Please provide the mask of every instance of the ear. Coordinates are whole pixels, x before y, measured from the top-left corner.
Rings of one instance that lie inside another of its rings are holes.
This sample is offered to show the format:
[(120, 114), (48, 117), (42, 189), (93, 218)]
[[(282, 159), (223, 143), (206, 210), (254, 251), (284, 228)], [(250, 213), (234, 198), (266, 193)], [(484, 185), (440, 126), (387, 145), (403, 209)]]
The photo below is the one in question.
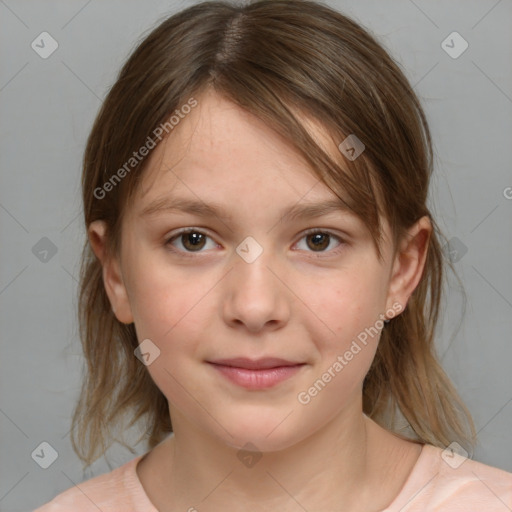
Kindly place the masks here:
[(103, 271), (103, 280), (106, 292), (108, 296), (114, 313), (117, 319), (122, 323), (129, 324), (133, 322), (133, 317), (119, 262), (117, 258), (108, 258), (106, 254), (107, 228), (105, 221), (98, 220), (92, 222), (89, 226), (88, 231), (88, 235), (91, 246), (95, 254), (101, 263)]
[(422, 276), (428, 250), (431, 232), (432, 232), (432, 225), (428, 216), (424, 216), (417, 221), (408, 231), (406, 235), (402, 240), (395, 256), (388, 289), (388, 298), (387, 309), (393, 309), (392, 305), (397, 302), (401, 305), (402, 309), (400, 311), (404, 310), (410, 297), (416, 288)]

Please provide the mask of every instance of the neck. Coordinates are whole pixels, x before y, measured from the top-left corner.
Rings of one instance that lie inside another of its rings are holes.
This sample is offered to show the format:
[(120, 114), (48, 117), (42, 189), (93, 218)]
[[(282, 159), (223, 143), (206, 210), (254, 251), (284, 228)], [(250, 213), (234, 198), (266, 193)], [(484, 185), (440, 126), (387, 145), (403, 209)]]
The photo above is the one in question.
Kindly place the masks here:
[(358, 406), (345, 410), (322, 428), (291, 447), (275, 452), (256, 453), (242, 457), (239, 448), (229, 446), (190, 423), (177, 411), (172, 411), (174, 435), (167, 440), (168, 445), (165, 475), (161, 475), (161, 485), (168, 490), (169, 498), (168, 503), (173, 503), (173, 510), (179, 510), (178, 503), (186, 510), (204, 506), (210, 510), (221, 510), (236, 502), (236, 510), (254, 510), (254, 505), (263, 505), (274, 510), (296, 510), (299, 503), (305, 510), (338, 510), (342, 504), (344, 510), (357, 509), (362, 495), (366, 494), (369, 486), (368, 441), (368, 419), (360, 412), (362, 407)]

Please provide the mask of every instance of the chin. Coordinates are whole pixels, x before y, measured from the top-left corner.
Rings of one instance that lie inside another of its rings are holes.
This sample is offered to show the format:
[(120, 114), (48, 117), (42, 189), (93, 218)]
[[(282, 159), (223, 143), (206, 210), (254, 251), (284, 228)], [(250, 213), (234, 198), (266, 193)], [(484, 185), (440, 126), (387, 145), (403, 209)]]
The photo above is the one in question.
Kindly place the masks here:
[(271, 452), (284, 450), (303, 440), (306, 436), (303, 428), (293, 428), (292, 419), (293, 413), (288, 418), (286, 414), (282, 414), (279, 419), (275, 412), (265, 415), (260, 412), (258, 413), (247, 415), (241, 418), (239, 413), (238, 418), (234, 418), (226, 423), (229, 434), (223, 428), (216, 428), (216, 436), (221, 438), (224, 443), (229, 446), (238, 450), (244, 450), (264, 452)]

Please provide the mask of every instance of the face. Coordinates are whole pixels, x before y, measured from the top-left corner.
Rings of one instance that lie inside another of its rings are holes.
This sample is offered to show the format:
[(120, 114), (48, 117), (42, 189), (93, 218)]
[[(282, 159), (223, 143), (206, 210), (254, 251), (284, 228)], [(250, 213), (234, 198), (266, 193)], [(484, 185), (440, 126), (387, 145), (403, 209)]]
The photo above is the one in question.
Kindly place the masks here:
[[(332, 201), (342, 204), (330, 189), (322, 184), (292, 147), (256, 118), (211, 92), (197, 98), (198, 104), (173, 130), (168, 140), (154, 149), (142, 184), (123, 221), (120, 258), (106, 262), (103, 258), (105, 286), (118, 320), (134, 322), (139, 342), (150, 340), (148, 372), (170, 403), (171, 419), (182, 418), (233, 447), (241, 447), (250, 441), (262, 451), (287, 448), (317, 431), (338, 416), (356, 408), (360, 409), (362, 383), (374, 357), (384, 318), (400, 314), (422, 273), (428, 228), (423, 221), (415, 227), (400, 257), (392, 258), (389, 227), (385, 222), (384, 262), (379, 261), (372, 240), (362, 221), (347, 210), (333, 209), (315, 214), (311, 210), (299, 215), (300, 209)], [(92, 223), (89, 233), (95, 252), (102, 259), (102, 223)], [(329, 144), (320, 127), (310, 124), (316, 138)]]

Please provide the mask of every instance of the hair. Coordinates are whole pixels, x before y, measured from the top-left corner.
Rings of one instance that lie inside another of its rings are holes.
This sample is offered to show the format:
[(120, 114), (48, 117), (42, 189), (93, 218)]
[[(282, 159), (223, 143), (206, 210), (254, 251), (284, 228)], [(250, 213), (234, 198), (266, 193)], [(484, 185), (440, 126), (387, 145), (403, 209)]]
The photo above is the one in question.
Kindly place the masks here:
[[(445, 265), (441, 242), (442, 234), (426, 205), (433, 166), (432, 140), (426, 117), (416, 94), (396, 62), (368, 31), (346, 16), (319, 2), (304, 0), (261, 0), (236, 4), (225, 1), (201, 2), (164, 19), (135, 47), (104, 100), (88, 138), (83, 161), (82, 188), (85, 227), (100, 219), (107, 223), (107, 257), (119, 255), (121, 222), (146, 168), (147, 158), (137, 161), (131, 170), (109, 189), (106, 199), (93, 192), (111, 180), (177, 108), (209, 88), (259, 118), (291, 144), (318, 176), (366, 224), (381, 260), (381, 217), (386, 216), (392, 229), (394, 251), (410, 227), (421, 217), (428, 216), (432, 225), (422, 277), (402, 313), (394, 318), (383, 328), (376, 354), (363, 383), (363, 412), (382, 426), (402, 437), (444, 447), (455, 440), (471, 453), (477, 438), (471, 416), (440, 364), (434, 342), (444, 289)], [(138, 342), (134, 324), (123, 324), (116, 319), (104, 287), (101, 264), (86, 239), (81, 260), (78, 310), (80, 335), (86, 362), (81, 393), (73, 414), (71, 433), (73, 449), (88, 466), (117, 441), (126, 446), (125, 442), (115, 437), (114, 427), (140, 425), (151, 449), (173, 431), (167, 400), (134, 354)], [(303, 124), (306, 117), (319, 121), (337, 146), (353, 133), (366, 147), (354, 161), (341, 155), (335, 160), (320, 146)], [(401, 436), (396, 421), (397, 414), (405, 418), (410, 437)]]

